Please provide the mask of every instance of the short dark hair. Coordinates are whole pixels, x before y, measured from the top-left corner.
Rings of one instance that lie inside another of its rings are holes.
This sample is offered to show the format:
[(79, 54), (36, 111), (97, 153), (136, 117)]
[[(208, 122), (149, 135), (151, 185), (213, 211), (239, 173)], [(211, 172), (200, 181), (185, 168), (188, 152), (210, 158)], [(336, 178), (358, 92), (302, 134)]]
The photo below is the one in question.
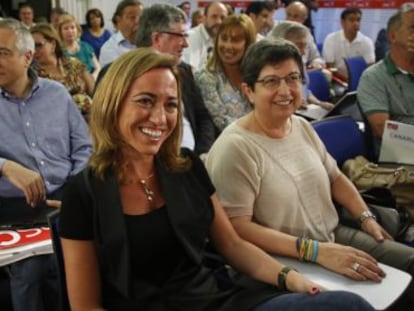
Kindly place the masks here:
[(186, 16), (184, 12), (179, 8), (175, 6), (168, 4), (154, 4), (148, 7), (145, 7), (139, 20), (136, 41), (136, 47), (148, 47), (152, 45), (152, 41), (151, 36), (153, 32), (168, 31), (172, 23), (181, 22), (186, 24)]
[(302, 57), (299, 51), (295, 45), (287, 40), (278, 38), (271, 41), (266, 39), (261, 40), (251, 45), (247, 50), (243, 58), (241, 65), (241, 70), (243, 81), (247, 84), (254, 90), (254, 86), (263, 68), (267, 65), (279, 64), (287, 60), (292, 59), (296, 62), (303, 78), (304, 75)]
[(117, 6), (113, 16), (112, 21), (114, 21), (115, 17), (118, 16), (122, 15), (123, 12), (126, 7), (130, 6), (134, 6), (136, 5), (141, 6), (142, 4), (140, 1), (136, 0), (123, 0), (119, 2)]
[(104, 19), (103, 14), (100, 10), (96, 8), (91, 8), (93, 9), (88, 10), (86, 14), (85, 15), (85, 19), (87, 27), (90, 28), (91, 26), (90, 21), (91, 15), (94, 15), (101, 18), (101, 20), (100, 27), (104, 27)]
[(246, 9), (245, 14), (249, 15), (251, 13), (258, 15), (264, 10), (271, 11), (274, 9), (274, 5), (272, 3), (265, 1), (252, 1), (248, 6)]
[(340, 16), (341, 18), (341, 20), (345, 20), (349, 15), (354, 14), (358, 14), (362, 16), (362, 11), (358, 8), (347, 8), (342, 11)]

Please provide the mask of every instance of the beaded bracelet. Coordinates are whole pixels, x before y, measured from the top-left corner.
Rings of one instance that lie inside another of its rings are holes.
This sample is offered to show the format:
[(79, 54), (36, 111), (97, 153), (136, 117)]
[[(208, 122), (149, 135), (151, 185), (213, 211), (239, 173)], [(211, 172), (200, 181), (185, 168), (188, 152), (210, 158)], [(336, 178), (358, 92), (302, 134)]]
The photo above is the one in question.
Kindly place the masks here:
[(296, 241), (296, 249), (299, 255), (299, 259), (304, 261), (315, 262), (317, 261), (318, 252), (319, 248), (319, 243), (317, 240), (313, 240), (308, 238), (298, 238)]

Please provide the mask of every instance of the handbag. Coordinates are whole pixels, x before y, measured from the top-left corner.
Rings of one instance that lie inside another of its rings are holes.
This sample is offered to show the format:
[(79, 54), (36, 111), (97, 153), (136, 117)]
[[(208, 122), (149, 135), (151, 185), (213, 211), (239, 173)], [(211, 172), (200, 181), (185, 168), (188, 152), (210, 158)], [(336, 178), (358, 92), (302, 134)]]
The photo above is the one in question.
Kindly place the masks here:
[(356, 158), (347, 160), (344, 164), (342, 170), (356, 186), (360, 190), (367, 190), (375, 188), (385, 188), (390, 190), (394, 198), (395, 198), (397, 207), (404, 207), (410, 214), (412, 220), (414, 220), (414, 167), (410, 166), (392, 165), (381, 166), (377, 164), (370, 162), (362, 156), (357, 156)]

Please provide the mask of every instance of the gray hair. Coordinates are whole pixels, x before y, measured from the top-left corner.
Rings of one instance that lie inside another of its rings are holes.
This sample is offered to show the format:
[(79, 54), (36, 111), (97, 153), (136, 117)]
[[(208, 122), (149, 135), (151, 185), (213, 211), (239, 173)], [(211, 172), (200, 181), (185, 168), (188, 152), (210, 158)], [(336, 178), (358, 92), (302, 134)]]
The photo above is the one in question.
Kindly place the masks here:
[(147, 47), (152, 45), (152, 41), (151, 36), (153, 32), (169, 31), (171, 24), (179, 22), (186, 23), (186, 16), (184, 12), (179, 8), (175, 6), (168, 4), (154, 4), (144, 9), (141, 16), (139, 20), (136, 42), (135, 42), (137, 47)]
[(309, 31), (306, 26), (303, 25), (297, 22), (291, 21), (284, 21), (274, 27), (270, 34), (268, 35), (268, 39), (272, 40), (278, 38), (283, 38), (285, 39), (293, 35), (297, 35), (301, 36), (306, 37), (309, 35)]
[(14, 31), (16, 35), (16, 47), (21, 55), (22, 55), (29, 51), (34, 52), (34, 40), (29, 30), (23, 26), (21, 22), (15, 19), (11, 18), (6, 18), (1, 20), (0, 21), (0, 29), (8, 29)]
[(402, 20), (403, 14), (404, 14), (413, 10), (414, 10), (414, 3), (410, 2), (406, 3), (404, 3), (389, 19), (387, 25), (387, 32), (388, 34), (391, 30), (395, 30), (400, 28), (402, 24)]

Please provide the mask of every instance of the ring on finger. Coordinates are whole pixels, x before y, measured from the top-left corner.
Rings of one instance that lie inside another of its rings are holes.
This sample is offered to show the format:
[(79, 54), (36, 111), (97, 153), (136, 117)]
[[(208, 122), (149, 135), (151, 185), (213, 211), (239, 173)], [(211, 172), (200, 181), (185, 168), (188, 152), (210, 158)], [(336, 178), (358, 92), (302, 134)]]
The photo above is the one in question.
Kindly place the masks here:
[(361, 265), (357, 262), (354, 262), (351, 267), (355, 272), (359, 272), (358, 271)]

